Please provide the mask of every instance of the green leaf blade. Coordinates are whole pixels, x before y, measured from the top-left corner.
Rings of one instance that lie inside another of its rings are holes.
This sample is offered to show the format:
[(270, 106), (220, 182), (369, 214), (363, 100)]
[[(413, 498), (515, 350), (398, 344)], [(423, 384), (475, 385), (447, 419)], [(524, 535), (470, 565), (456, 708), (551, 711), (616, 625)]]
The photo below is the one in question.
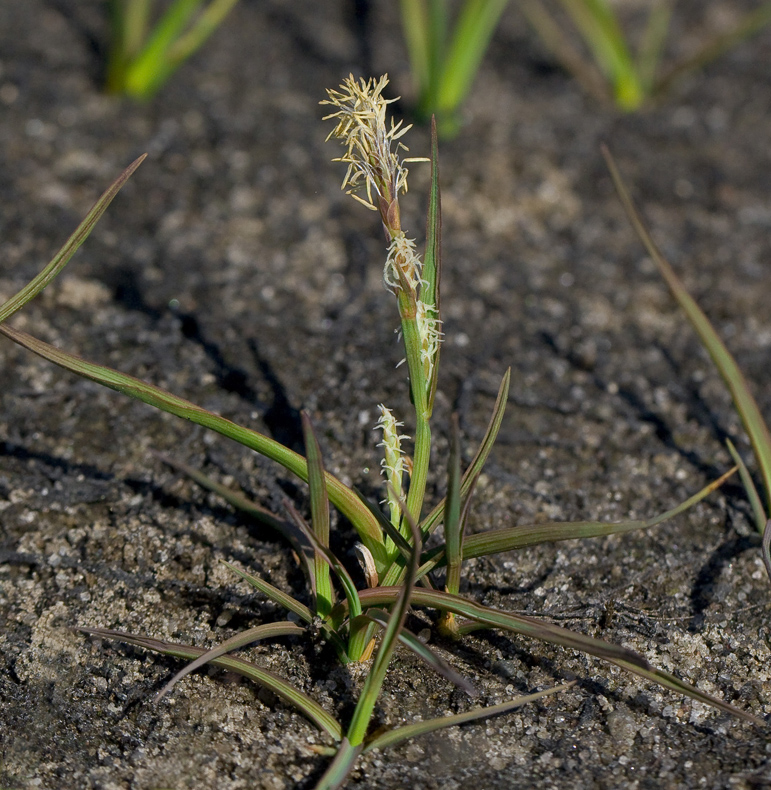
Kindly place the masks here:
[[(267, 688), (290, 705), (296, 708), (321, 729), (329, 734), (338, 743), (342, 738), (342, 729), (339, 722), (310, 697), (292, 686), (280, 677), (249, 662), (242, 659), (228, 656), (221, 656), (212, 660), (212, 664), (238, 673)], [(190, 660), (197, 658), (207, 652), (204, 648), (167, 642), (148, 637), (139, 636), (111, 629), (93, 628), (79, 628), (78, 631), (102, 638), (116, 640), (162, 654)]]
[(503, 714), (534, 701), (568, 689), (575, 684), (575, 680), (555, 687), (531, 694), (519, 697), (504, 703), (475, 709), (458, 714), (418, 722), (391, 729), (367, 742), (364, 751), (366, 753), (374, 749), (381, 749), (391, 747), (410, 739), (442, 729)]
[(26, 286), (0, 307), (0, 324), (5, 321), (34, 298), (53, 281), (88, 237), (107, 208), (131, 176), (148, 155), (144, 154), (139, 157), (120, 174), (100, 197), (77, 228), (43, 270)]
[(299, 635), (305, 633), (305, 629), (289, 621), (259, 625), (238, 633), (211, 649), (205, 652), (177, 673), (161, 690), (155, 697), (155, 702), (159, 701), (170, 692), (179, 681), (194, 671), (222, 656), (259, 640), (281, 636)]
[[(7, 325), (0, 325), (0, 332), (21, 346), (58, 365), (87, 379), (134, 398), (157, 408), (215, 431), (275, 461), (301, 479), (307, 481), (307, 465), (304, 458), (276, 441), (257, 432), (243, 427), (155, 386), (110, 368), (88, 362)], [(330, 500), (351, 522), (380, 567), (384, 566), (386, 561), (381, 532), (376, 520), (354, 492), (327, 472), (325, 477)]]
[(768, 511), (771, 511), (771, 434), (745, 379), (736, 362), (702, 310), (691, 296), (674, 270), (655, 245), (632, 200), (614, 160), (606, 146), (602, 146), (602, 151), (617, 191), (631, 223), (650, 256), (655, 263), (673, 295), (698, 335), (730, 391), (735, 406), (750, 439), (764, 483)]
[[(325, 473), (320, 446), (307, 412), (302, 412), (301, 418), (305, 445), (311, 505), (311, 521), (313, 534), (320, 547), (329, 549), (330, 529), (329, 505), (325, 480)], [(334, 603), (334, 593), (331, 581), (329, 559), (316, 550), (314, 560), (316, 587), (316, 614), (322, 618), (328, 617)]]

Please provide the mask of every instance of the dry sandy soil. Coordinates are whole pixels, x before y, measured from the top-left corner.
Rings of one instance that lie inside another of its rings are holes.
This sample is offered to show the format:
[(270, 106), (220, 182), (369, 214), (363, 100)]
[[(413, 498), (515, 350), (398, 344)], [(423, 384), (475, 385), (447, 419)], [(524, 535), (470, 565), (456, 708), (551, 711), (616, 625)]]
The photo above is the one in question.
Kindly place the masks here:
[[(57, 283), (12, 323), (89, 359), (113, 365), (298, 448), (300, 408), (312, 413), (331, 472), (377, 496), (376, 403), (409, 411), (391, 298), (380, 284), (384, 251), (377, 218), (344, 195), (318, 101), (347, 74), (389, 74), (408, 118), (409, 76), (394, 2), (244, 0), (204, 50), (149, 104), (139, 106), (100, 95), (98, 82), (107, 32), (103, 2), (7, 0), (0, 7), (0, 296), (9, 297), (40, 269), (115, 175), (143, 151), (145, 162)], [(460, 136), (442, 145), (445, 333), (430, 502), (443, 495), (449, 416), (459, 411), (466, 460), (482, 435), (501, 375), (513, 367), (511, 397), (500, 440), (477, 492), (470, 530), (543, 520), (646, 518), (674, 506), (730, 466), (723, 439), (732, 436), (748, 459), (750, 450), (725, 388), (624, 219), (598, 151), (601, 140), (611, 144), (662, 247), (735, 353), (765, 413), (771, 413), (769, 270), (771, 211), (771, 30), (739, 47), (644, 114), (624, 117), (591, 101), (546, 57), (512, 4), (477, 79)], [(305, 507), (306, 492), (279, 468), (230, 442), (73, 377), (3, 340), (0, 347), (0, 782), (2, 788), (311, 788), (327, 763), (310, 749), (325, 740), (305, 718), (242, 679), (213, 670), (189, 677), (160, 705), (151, 698), (179, 663), (72, 632), (74, 626), (110, 627), (207, 646), (280, 613), (218, 562), (231, 560), (303, 595), (300, 574), (282, 543), (154, 459), (152, 449), (170, 454), (276, 508), (287, 493)], [(478, 685), (487, 704), (576, 677), (572, 690), (498, 718), (429, 736), (360, 760), (349, 786), (367, 788), (665, 787), (771, 787), (768, 732), (691, 702), (581, 654), (521, 639), (484, 633), (457, 646), (432, 638), (438, 650)], [(648, 533), (561, 544), (470, 562), (464, 592), (486, 605), (533, 614), (638, 650), (652, 662), (761, 717), (770, 713), (769, 590), (745, 495), (734, 482), (687, 514)], [(336, 666), (330, 652), (285, 639), (245, 651), (345, 718), (362, 678)], [(377, 711), (377, 725), (390, 725), (468, 708), (470, 700), (399, 652)], [(752, 2), (678, 3), (671, 56), (691, 50)], [(421, 237), (428, 172), (415, 165), (403, 223)], [(427, 131), (416, 127), (407, 140), (414, 155), (427, 153)], [(350, 537), (341, 523), (334, 543), (353, 568)], [(431, 615), (417, 611), (413, 626), (428, 627)]]

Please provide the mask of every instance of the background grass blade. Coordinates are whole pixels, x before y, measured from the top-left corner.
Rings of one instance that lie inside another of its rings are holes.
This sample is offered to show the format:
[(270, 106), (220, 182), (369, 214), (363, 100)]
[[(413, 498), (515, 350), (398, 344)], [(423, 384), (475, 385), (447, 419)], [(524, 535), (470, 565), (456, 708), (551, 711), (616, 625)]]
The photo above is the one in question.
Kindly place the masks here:
[(607, 0), (561, 0), (562, 5), (571, 17), (598, 65), (613, 85), (616, 103), (623, 110), (637, 110), (645, 98), (632, 57), (615, 13)]
[(561, 685), (528, 695), (519, 697), (504, 703), (475, 709), (462, 713), (423, 721), (391, 729), (373, 738), (367, 742), (363, 752), (366, 753), (374, 749), (381, 749), (394, 746), (406, 740), (441, 729), (506, 713), (528, 703), (567, 689), (575, 685), (575, 680)]
[(761, 31), (765, 26), (771, 23), (771, 2), (765, 2), (761, 6), (745, 15), (735, 27), (709, 41), (693, 55), (674, 64), (657, 82), (653, 90), (654, 95), (660, 95), (667, 92), (673, 85), (677, 81), (690, 72), (698, 70), (731, 49), (744, 40), (749, 38)]
[[(337, 741), (342, 740), (342, 729), (338, 721), (307, 695), (292, 686), (280, 677), (249, 662), (242, 659), (228, 656), (222, 656), (211, 661), (213, 665), (233, 671), (246, 677), (263, 687), (267, 688), (283, 700), (300, 711), (315, 724)], [(166, 655), (192, 660), (207, 652), (205, 649), (194, 646), (172, 643), (115, 630), (98, 628), (77, 628), (81, 632), (102, 638), (116, 640)]]
[[(26, 333), (0, 323), (0, 332), (27, 349), (52, 362), (85, 378), (122, 393), (162, 410), (215, 431), (275, 461), (307, 482), (307, 466), (304, 458), (276, 441), (257, 432), (243, 427), (155, 386), (107, 367), (88, 362), (37, 339)], [(360, 539), (372, 553), (376, 563), (384, 564), (386, 560), (377, 521), (351, 490), (327, 472), (325, 477), (330, 500), (349, 520), (356, 529)]]
[(644, 96), (650, 96), (653, 91), (656, 75), (668, 34), (672, 11), (672, 0), (654, 0), (649, 12), (646, 27), (638, 51), (636, 59), (636, 69)]
[(565, 71), (572, 75), (585, 91), (601, 104), (609, 101), (611, 97), (604, 77), (594, 64), (582, 55), (554, 20), (551, 14), (540, 0), (519, 0), (519, 7), (545, 46), (557, 60)]
[(124, 82), (122, 87), (129, 96), (138, 99), (147, 99), (167, 80), (173, 71), (173, 67), (168, 58), (168, 51), (198, 11), (202, 0), (174, 0), (152, 30), (142, 49), (128, 66), (123, 76)]
[(455, 25), (454, 34), (447, 54), (443, 61), (436, 99), (435, 110), (442, 126), (443, 135), (451, 136), (459, 130), (458, 108), (470, 90), (477, 72), (499, 20), (508, 0), (465, 0)]
[(738, 413), (749, 436), (764, 483), (767, 507), (767, 511), (771, 511), (771, 435), (754, 398), (736, 362), (697, 303), (690, 295), (670, 265), (657, 248), (635, 207), (614, 160), (606, 146), (602, 146), (602, 151), (617, 191), (631, 223), (650, 256), (656, 264), (672, 293), (693, 326), (729, 389)]
[(429, 84), (431, 69), (431, 44), (429, 23), (425, 0), (400, 0), (401, 17), (403, 34), (407, 48), (412, 76), (415, 81), (418, 94), (422, 96), (426, 91)]
[(209, 4), (195, 20), (193, 24), (172, 46), (169, 50), (168, 57), (172, 68), (176, 68), (198, 50), (220, 25), (239, 0), (211, 0)]
[(0, 307), (0, 324), (6, 320), (40, 293), (57, 276), (88, 237), (104, 212), (130, 177), (144, 160), (148, 154), (143, 154), (124, 170), (98, 199), (81, 223), (43, 270), (26, 286)]

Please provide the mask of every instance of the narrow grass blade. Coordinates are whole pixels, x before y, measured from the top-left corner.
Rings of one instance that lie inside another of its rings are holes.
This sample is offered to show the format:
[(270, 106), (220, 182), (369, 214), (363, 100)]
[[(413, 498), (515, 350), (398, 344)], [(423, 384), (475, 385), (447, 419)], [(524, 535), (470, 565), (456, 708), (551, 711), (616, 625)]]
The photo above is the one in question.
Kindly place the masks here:
[(459, 714), (427, 720), (391, 729), (369, 740), (364, 749), (364, 753), (377, 749), (392, 747), (406, 740), (441, 729), (487, 718), (508, 712), (529, 703), (565, 690), (575, 685), (575, 680), (561, 685), (528, 695), (519, 697), (501, 704), (475, 709)]
[[(418, 606), (426, 606), (440, 611), (446, 610), (467, 618), (474, 623), (458, 629), (460, 633), (468, 633), (481, 627), (500, 628), (527, 636), (592, 654), (600, 658), (625, 661), (645, 669), (651, 667), (646, 659), (629, 649), (607, 643), (535, 618), (491, 609), (459, 596), (452, 595), (438, 590), (428, 590), (416, 587), (412, 593), (412, 602)], [(379, 606), (392, 601), (401, 588), (390, 587), (361, 591), (360, 598), (364, 607)]]
[(360, 747), (364, 739), (389, 664), (395, 648), (398, 636), (404, 625), (412, 596), (415, 592), (414, 585), (421, 548), (421, 542), (419, 530), (409, 511), (405, 509), (404, 516), (411, 530), (413, 539), (413, 553), (408, 565), (403, 585), (396, 589), (393, 600), (393, 607), (378, 650), (356, 706), (348, 731), (347, 736), (353, 746)]
[(771, 518), (766, 524), (763, 532), (762, 547), (762, 556), (765, 567), (770, 580), (771, 580)]
[(611, 661), (620, 667), (632, 673), (656, 683), (675, 692), (689, 697), (701, 703), (720, 710), (743, 719), (759, 727), (766, 727), (765, 721), (727, 703), (721, 699), (705, 692), (667, 672), (652, 668), (642, 668), (635, 664), (630, 664), (623, 661)]
[(208, 5), (193, 23), (192, 27), (177, 40), (169, 50), (168, 57), (170, 63), (174, 69), (196, 52), (221, 24), (239, 0), (211, 0)]
[[(317, 543), (325, 549), (329, 549), (330, 524), (329, 505), (325, 482), (325, 473), (320, 446), (307, 413), (303, 412), (301, 416), (307, 463), (310, 494), (312, 531)], [(328, 615), (334, 604), (334, 593), (331, 582), (329, 560), (316, 550), (314, 556), (314, 563), (316, 586), (316, 613), (323, 619)]]
[(57, 276), (90, 234), (104, 212), (130, 177), (144, 160), (148, 154), (143, 154), (124, 170), (112, 183), (96, 202), (81, 223), (43, 270), (26, 286), (0, 307), (0, 324), (6, 320), (40, 293)]
[[(352, 618), (361, 614), (361, 607), (356, 586), (345, 567), (336, 555), (327, 547), (320, 542), (311, 529), (309, 529), (290, 502), (286, 501), (285, 506), (293, 517), (300, 528), (305, 530), (305, 535), (312, 545), (317, 556), (324, 564), (326, 570), (331, 569), (335, 574), (343, 587), (346, 599), (350, 608)], [(317, 609), (317, 615), (327, 618), (332, 608), (330, 604), (329, 609), (323, 616)], [(334, 597), (331, 602), (334, 603)]]
[(677, 506), (664, 513), (649, 519), (645, 522), (647, 527), (654, 527), (686, 511), (702, 500), (707, 496), (716, 490), (738, 470), (738, 466), (734, 466), (718, 478), (710, 483), (698, 492)]
[[(483, 468), (491, 451), (501, 425), (508, 398), (511, 371), (510, 367), (506, 372), (501, 382), (491, 418), (482, 441), (473, 460), (462, 477), (461, 486), (461, 501), (467, 502), (473, 487)], [(446, 499), (443, 499), (422, 522), (420, 526), (422, 540), (426, 539), (444, 519)], [(381, 574), (383, 586), (398, 584), (404, 573), (404, 559), (398, 556), (385, 574)], [(426, 575), (436, 564), (420, 569), (417, 579), (424, 579)]]
[(188, 476), (201, 487), (218, 495), (231, 505), (274, 530), (286, 540), (300, 557), (312, 556), (312, 549), (302, 532), (292, 523), (279, 518), (267, 509), (211, 478), (188, 464), (165, 455), (151, 450), (152, 455), (166, 465)]
[(109, 58), (105, 83), (106, 90), (111, 93), (120, 93), (123, 87), (126, 69), (140, 50), (147, 34), (152, 0), (109, 0), (111, 35)]
[(386, 517), (377, 505), (370, 500), (360, 491), (354, 487), (354, 490), (362, 502), (368, 509), (376, 519), (383, 531), (394, 543), (403, 557), (408, 560), (411, 554), (412, 550), (410, 545), (404, 537), (391, 523)]
[(139, 49), (146, 35), (149, 23), (151, 0), (110, 0), (110, 6), (116, 40), (112, 42), (114, 47), (119, 43), (122, 50), (128, 57), (133, 57)]
[[(243, 427), (150, 384), (107, 367), (90, 363), (7, 325), (0, 325), (0, 332), (27, 349), (52, 362), (85, 378), (122, 393), (162, 410), (213, 430), (275, 461), (307, 482), (307, 466), (304, 458), (276, 441), (257, 432)], [(356, 528), (360, 540), (366, 545), (381, 568), (386, 562), (379, 526), (370, 512), (360, 501), (354, 492), (327, 472), (326, 483), (330, 500)]]
[(734, 462), (738, 466), (741, 480), (751, 505), (757, 530), (762, 534), (765, 528), (767, 517), (760, 497), (747, 467), (730, 439), (726, 439), (726, 444)]
[(561, 0), (561, 4), (569, 14), (600, 68), (614, 86), (615, 101), (620, 108), (626, 110), (636, 110), (645, 99), (638, 77), (632, 57), (614, 11), (607, 0)]
[[(441, 591), (415, 588), (412, 595), (413, 604), (427, 606), (439, 610), (448, 610), (467, 618), (472, 622), (459, 626), (459, 633), (468, 633), (481, 628), (497, 628), (584, 652), (615, 664), (633, 673), (654, 681), (665, 687), (732, 714), (756, 724), (763, 724), (759, 719), (662, 671), (653, 668), (644, 657), (629, 649), (599, 640), (529, 617), (491, 609), (457, 596), (452, 596)], [(376, 588), (361, 593), (362, 605), (366, 608), (382, 605), (394, 599), (400, 588)]]
[(457, 414), (453, 414), (451, 421), (451, 431), (448, 476), (448, 485), (446, 499), (444, 523), (445, 541), (445, 552), (447, 568), (447, 574), (445, 588), (448, 593), (455, 594), (459, 592), (461, 569), (463, 557), (463, 540), (461, 516), (460, 485), (460, 461), (459, 430)]
[[(564, 540), (600, 537), (654, 527), (665, 521), (678, 515), (692, 507), (718, 488), (732, 475), (737, 471), (737, 466), (733, 468), (673, 509), (645, 521), (641, 520), (613, 523), (591, 521), (579, 522), (548, 522), (507, 527), (466, 536), (463, 545), (463, 554), (466, 559), (496, 554), (548, 542), (556, 542)], [(418, 575), (426, 573), (438, 566), (446, 564), (446, 547), (439, 547), (425, 554)]]
[(265, 595), (271, 600), (295, 614), (305, 622), (309, 624), (313, 621), (313, 615), (310, 609), (299, 601), (257, 576), (250, 574), (223, 560), (219, 560), (235, 573)]
[(363, 749), (362, 744), (352, 745), (346, 736), (344, 737), (333, 760), (322, 777), (316, 785), (315, 790), (338, 790), (344, 786), (355, 763)]
[[(432, 669), (446, 679), (466, 692), (469, 696), (476, 697), (479, 693), (470, 681), (455, 670), (448, 664), (434, 651), (421, 641), (417, 635), (403, 627), (398, 638), (405, 646), (411, 650)], [(363, 616), (378, 624), (382, 628), (386, 628), (388, 621), (388, 614), (382, 610), (370, 607)]]
[[(342, 730), (339, 722), (310, 697), (292, 686), (280, 677), (249, 662), (242, 659), (228, 656), (222, 656), (209, 662), (215, 665), (235, 672), (270, 690), (283, 700), (297, 709), (335, 740), (339, 742), (342, 738)], [(98, 637), (116, 640), (166, 655), (192, 660), (207, 652), (205, 649), (189, 645), (177, 644), (151, 638), (134, 635), (115, 630), (98, 628), (80, 628), (76, 630)]]
[(606, 81), (595, 65), (583, 56), (574, 46), (555, 21), (541, 0), (519, 0), (520, 8), (530, 24), (534, 29), (545, 46), (563, 67), (582, 87), (587, 93), (600, 103), (608, 102), (611, 98)]
[(168, 58), (168, 51), (198, 11), (202, 0), (174, 0), (152, 30), (142, 49), (128, 66), (125, 73), (123, 89), (130, 96), (137, 99), (149, 99), (169, 77), (173, 71), (173, 67)]
[[(313, 620), (313, 614), (310, 609), (299, 601), (260, 578), (239, 569), (224, 560), (220, 560), (242, 578), (265, 595), (271, 600), (295, 614), (307, 624), (311, 624)], [(346, 646), (341, 638), (330, 628), (322, 626), (323, 638), (330, 642), (340, 657), (345, 660), (347, 656)]]
[(407, 48), (411, 71), (417, 93), (421, 97), (427, 89), (430, 77), (430, 42), (429, 28), (425, 0), (400, 0), (401, 18), (403, 35)]
[(456, 116), (458, 108), (470, 90), (480, 65), (499, 20), (508, 0), (465, 0), (456, 23), (450, 47), (442, 67), (436, 106), (436, 111), (445, 128), (442, 133), (450, 135), (457, 130), (459, 124)]
[(177, 673), (161, 690), (155, 697), (155, 701), (158, 702), (171, 691), (178, 682), (192, 672), (219, 657), (260, 640), (281, 636), (305, 634), (305, 629), (289, 621), (265, 624), (251, 628), (237, 634), (215, 647), (205, 652)]
[[(441, 197), (439, 179), (439, 169), (436, 119), (432, 116), (431, 125), (431, 182), (427, 215), (427, 234), (422, 273), (423, 283), (421, 290), (421, 299), (432, 312), (437, 319), (441, 321), (440, 298), (441, 272)], [(428, 383), (428, 417), (432, 414), (437, 385), (441, 343), (437, 343), (432, 369), (431, 379)]]
[(677, 81), (690, 72), (696, 71), (745, 40), (758, 33), (771, 22), (771, 3), (767, 2), (752, 11), (747, 13), (734, 28), (708, 42), (692, 56), (680, 61), (664, 74), (654, 87), (654, 94), (659, 95), (667, 92), (673, 85)]
[[(474, 481), (480, 474), (488, 458), (497, 437), (504, 415), (508, 397), (512, 369), (508, 368), (501, 382), (491, 418), (482, 441), (471, 463), (463, 475), (461, 486), (461, 500), (465, 501)], [(445, 500), (441, 501), (421, 523), (421, 532), (425, 539), (444, 519)]]
[(644, 96), (651, 96), (655, 82), (656, 75), (668, 34), (672, 10), (672, 0), (655, 0), (649, 12), (645, 30), (638, 51), (636, 61), (636, 69)]
[(703, 312), (687, 291), (682, 282), (656, 246), (636, 209), (613, 158), (604, 145), (602, 151), (616, 188), (630, 221), (651, 258), (653, 259), (675, 298), (693, 326), (729, 389), (738, 413), (749, 436), (763, 479), (768, 510), (771, 510), (771, 435), (739, 367)]

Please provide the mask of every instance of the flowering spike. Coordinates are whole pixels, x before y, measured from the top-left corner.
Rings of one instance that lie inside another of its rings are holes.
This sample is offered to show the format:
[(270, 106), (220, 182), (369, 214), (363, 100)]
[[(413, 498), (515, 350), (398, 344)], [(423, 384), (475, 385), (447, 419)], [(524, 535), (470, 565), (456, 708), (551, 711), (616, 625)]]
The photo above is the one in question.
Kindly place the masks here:
[(416, 249), (415, 241), (406, 237), (404, 233), (400, 231), (392, 240), (389, 246), (388, 255), (384, 269), (384, 282), (387, 288), (395, 292), (402, 289), (402, 283), (405, 283), (411, 292), (416, 294), (420, 283), (420, 273), (422, 265)]
[(376, 427), (383, 431), (383, 441), (377, 445), (384, 448), (384, 458), (380, 461), (384, 476), (389, 486), (387, 500), (389, 506), (391, 523), (398, 528), (401, 518), (401, 505), (403, 476), (406, 470), (404, 457), (401, 448), (401, 440), (411, 438), (405, 435), (400, 435), (398, 429), (403, 426), (403, 422), (398, 422), (388, 408), (380, 403), (379, 407), (381, 415)]
[[(411, 127), (396, 123), (391, 119), (390, 128), (386, 124), (386, 107), (396, 99), (385, 99), (382, 94), (389, 81), (386, 74), (378, 80), (371, 79), (356, 81), (352, 74), (342, 82), (339, 90), (327, 90), (329, 98), (320, 104), (336, 107), (336, 111), (328, 115), (323, 119), (337, 119), (337, 124), (326, 139), (334, 137), (342, 140), (347, 149), (345, 155), (335, 160), (349, 165), (341, 186), (373, 210), (379, 210), (384, 224), (392, 237), (399, 230), (398, 197), (400, 192), (407, 192), (407, 171), (402, 161), (428, 161), (421, 159), (402, 160), (398, 155), (399, 150), (409, 150), (399, 140)], [(366, 191), (366, 199), (355, 194), (363, 187)]]
[(441, 322), (438, 318), (435, 309), (418, 300), (417, 304), (416, 319), (421, 346), (420, 353), (425, 379), (429, 387), (432, 379), (433, 368), (439, 345), (443, 337), (441, 330)]

